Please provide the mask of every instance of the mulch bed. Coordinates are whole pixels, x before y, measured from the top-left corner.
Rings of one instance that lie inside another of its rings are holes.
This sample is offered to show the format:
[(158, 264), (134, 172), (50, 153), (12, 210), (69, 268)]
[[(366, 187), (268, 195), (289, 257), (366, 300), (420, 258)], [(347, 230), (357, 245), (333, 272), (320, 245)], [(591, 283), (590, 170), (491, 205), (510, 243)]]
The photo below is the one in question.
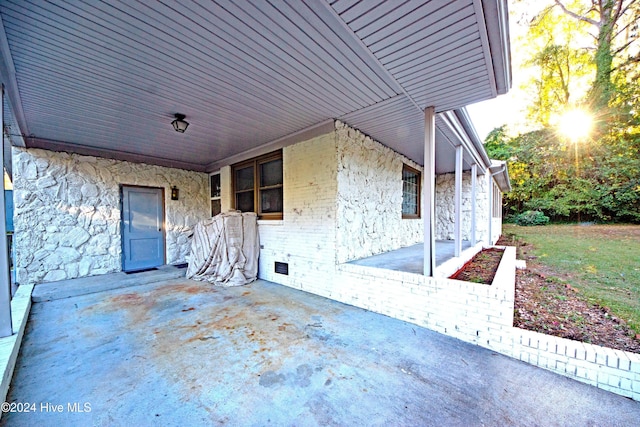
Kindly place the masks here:
[(484, 284), (491, 285), (504, 251), (503, 249), (495, 248), (488, 248), (482, 250), (477, 254), (459, 270), (450, 277), (452, 279)]
[[(527, 263), (527, 269), (516, 271), (514, 326), (546, 334), (631, 352), (640, 353), (640, 334), (635, 334), (624, 321), (611, 313), (609, 309), (590, 303), (570, 284), (558, 279), (550, 269), (529, 259)], [(483, 250), (450, 278), (478, 283), (491, 284), (503, 254), (503, 249), (491, 248)], [(508, 238), (502, 237), (497, 244), (504, 246), (517, 246), (519, 242), (515, 242)], [(518, 252), (525, 255), (531, 247), (519, 248)]]
[[(546, 266), (527, 260), (527, 269), (517, 271), (516, 278), (514, 326), (546, 334), (631, 352), (640, 353), (640, 335), (636, 335), (623, 320), (618, 318), (605, 307), (590, 303), (570, 284), (556, 278)], [(497, 244), (515, 246), (513, 241), (503, 238)]]
[(607, 308), (587, 302), (576, 289), (569, 284), (563, 283), (553, 278), (549, 278), (532, 268), (517, 272), (516, 281), (514, 326), (551, 335), (603, 346), (616, 349), (640, 353), (640, 340), (636, 339), (633, 331), (620, 319), (611, 313)]

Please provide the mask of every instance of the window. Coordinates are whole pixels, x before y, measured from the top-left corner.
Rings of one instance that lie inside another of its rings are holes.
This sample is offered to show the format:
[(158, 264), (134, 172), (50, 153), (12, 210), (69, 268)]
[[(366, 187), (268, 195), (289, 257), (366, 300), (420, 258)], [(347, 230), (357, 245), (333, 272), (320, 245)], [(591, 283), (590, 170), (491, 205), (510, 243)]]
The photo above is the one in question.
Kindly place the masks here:
[(403, 165), (402, 176), (402, 218), (420, 218), (420, 172), (406, 165)]
[(218, 172), (210, 175), (210, 186), (211, 208), (211, 216), (213, 217), (221, 212), (221, 190), (220, 173)]
[(498, 186), (493, 182), (493, 197), (492, 218), (502, 218), (502, 193)]
[(259, 219), (283, 219), (283, 171), (282, 152), (278, 151), (270, 154), (237, 164), (232, 167), (233, 185), (233, 201), (235, 209), (245, 212), (257, 212)]

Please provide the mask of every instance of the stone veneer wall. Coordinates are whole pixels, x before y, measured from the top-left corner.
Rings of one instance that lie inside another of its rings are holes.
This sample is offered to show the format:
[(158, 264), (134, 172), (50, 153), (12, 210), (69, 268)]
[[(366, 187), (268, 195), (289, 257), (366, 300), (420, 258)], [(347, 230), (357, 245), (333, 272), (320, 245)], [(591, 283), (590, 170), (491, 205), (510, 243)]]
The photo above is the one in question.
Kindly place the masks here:
[(344, 123), (336, 121), (338, 161), (337, 179), (338, 183), (336, 230), (336, 256), (338, 264), (396, 249), (423, 241), (423, 219), (402, 219), (402, 169), (404, 163), (422, 172), (423, 168), (412, 161)]
[[(259, 220), (260, 245), (259, 278), (330, 297), (335, 290), (333, 280), (336, 264), (405, 246), (422, 241), (423, 225), (422, 220), (403, 220), (401, 215), (402, 193), (402, 164), (406, 163), (418, 170), (423, 168), (345, 124), (335, 121), (335, 131), (283, 148), (284, 194), (283, 221)], [(229, 165), (221, 168), (221, 193), (223, 210), (230, 208), (231, 178)], [(274, 273), (274, 262), (283, 262), (289, 265), (289, 275)]]
[[(15, 242), (17, 281), (22, 284), (32, 284), (121, 271), (121, 209), (120, 184), (165, 188), (166, 263), (171, 264), (184, 262), (190, 248), (188, 236), (194, 224), (208, 217), (208, 174), (170, 168), (36, 149), (12, 148), (15, 207)], [(170, 201), (170, 188), (174, 185), (180, 189), (180, 201)]]
[[(436, 176), (436, 240), (454, 240), (455, 204), (455, 173), (441, 174)], [(479, 175), (476, 180), (476, 242), (484, 241), (487, 237), (489, 216), (488, 185), (486, 176)], [(471, 175), (468, 171), (463, 173), (462, 188), (462, 240), (470, 240), (471, 234)]]

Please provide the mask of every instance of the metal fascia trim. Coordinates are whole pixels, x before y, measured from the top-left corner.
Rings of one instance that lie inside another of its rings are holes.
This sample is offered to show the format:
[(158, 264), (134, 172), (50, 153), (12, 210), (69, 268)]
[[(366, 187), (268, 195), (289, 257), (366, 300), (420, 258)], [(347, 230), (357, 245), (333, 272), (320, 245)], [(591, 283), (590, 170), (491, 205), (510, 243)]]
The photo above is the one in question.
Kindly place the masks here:
[(205, 169), (206, 172), (211, 172), (219, 170), (222, 167), (255, 157), (301, 142), (329, 133), (335, 130), (335, 119), (329, 119), (316, 124), (256, 147), (226, 158), (208, 164)]

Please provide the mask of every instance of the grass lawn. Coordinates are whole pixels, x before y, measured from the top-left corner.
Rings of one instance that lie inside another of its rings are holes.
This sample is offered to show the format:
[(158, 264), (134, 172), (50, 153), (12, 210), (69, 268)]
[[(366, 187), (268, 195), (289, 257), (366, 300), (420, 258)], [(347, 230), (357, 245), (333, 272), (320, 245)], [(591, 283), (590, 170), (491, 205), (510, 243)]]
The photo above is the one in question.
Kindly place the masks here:
[(640, 334), (640, 225), (552, 225), (532, 227), (523, 227), (505, 223), (503, 227), (503, 235), (515, 235), (517, 239), (533, 246), (533, 250), (529, 249), (528, 254), (533, 254), (537, 259), (526, 261), (540, 263), (554, 271), (558, 277), (579, 290), (589, 301), (610, 308), (612, 313), (626, 321), (631, 328)]

